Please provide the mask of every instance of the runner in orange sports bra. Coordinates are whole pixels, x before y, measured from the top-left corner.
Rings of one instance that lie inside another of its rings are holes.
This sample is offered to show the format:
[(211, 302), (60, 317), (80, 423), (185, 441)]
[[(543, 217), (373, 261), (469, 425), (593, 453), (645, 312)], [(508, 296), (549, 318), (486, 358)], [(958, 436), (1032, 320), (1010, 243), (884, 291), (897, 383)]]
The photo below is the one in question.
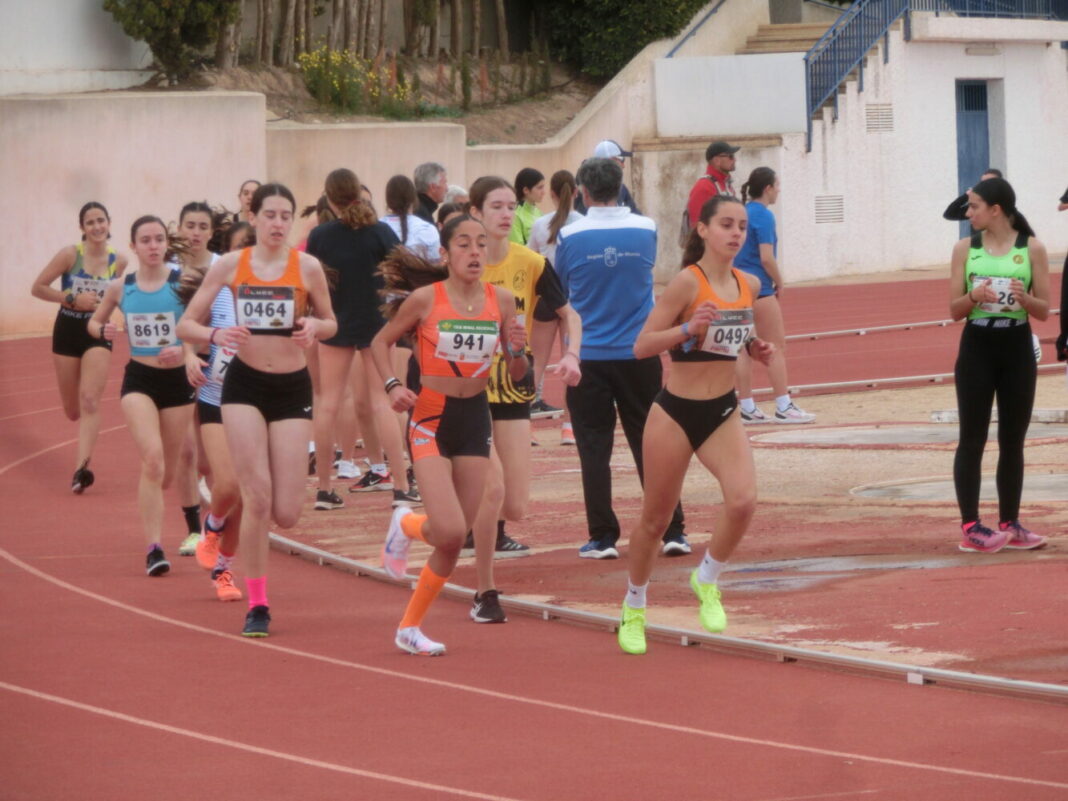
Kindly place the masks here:
[(735, 393), (735, 362), (743, 349), (765, 365), (774, 352), (773, 346), (753, 336), (753, 298), (760, 280), (732, 268), (732, 261), (745, 239), (746, 209), (735, 199), (720, 195), (706, 202), (685, 250), (683, 264), (687, 266), (669, 284), (656, 303), (634, 345), (636, 358), (646, 358), (669, 350), (673, 364), (665, 385), (653, 403), (644, 430), (645, 485), (641, 518), (630, 536), (628, 591), (622, 609), (618, 643), (626, 653), (644, 654), (646, 590), (662, 534), (678, 501), (691, 458), (694, 454), (719, 482), (724, 501), (711, 542), (698, 569), (691, 574), (690, 585), (700, 601), (700, 622), (707, 631), (722, 632), (727, 624), (718, 587), (719, 574), (745, 532), (755, 510), (756, 490), (755, 470), (749, 442), (742, 425)]
[(466, 215), (447, 222), (441, 234), (441, 258), (448, 275), (410, 254), (392, 254), (383, 267), (389, 292), (395, 293), (431, 279), (437, 283), (421, 286), (406, 297), (371, 343), (374, 362), (382, 376), (391, 373), (390, 347), (406, 333), (416, 328), (416, 354), (420, 365), (421, 385), (418, 395), (393, 376), (384, 381), (394, 411), (411, 411), (408, 435), (415, 472), (427, 514), (419, 516), (406, 506), (395, 510), (383, 550), (384, 567), (393, 577), (404, 577), (411, 539), (420, 539), (435, 548), (422, 570), (396, 635), (396, 646), (415, 655), (441, 655), (446, 647), (424, 636), (420, 627), (426, 612), (454, 569), (464, 539), (478, 508), (489, 462), (490, 421), (486, 390), (490, 366), (497, 350), (502, 350), (514, 381), (527, 373), (526, 331), (516, 318), (514, 294), (481, 282), (486, 256), (486, 232), (481, 222)]

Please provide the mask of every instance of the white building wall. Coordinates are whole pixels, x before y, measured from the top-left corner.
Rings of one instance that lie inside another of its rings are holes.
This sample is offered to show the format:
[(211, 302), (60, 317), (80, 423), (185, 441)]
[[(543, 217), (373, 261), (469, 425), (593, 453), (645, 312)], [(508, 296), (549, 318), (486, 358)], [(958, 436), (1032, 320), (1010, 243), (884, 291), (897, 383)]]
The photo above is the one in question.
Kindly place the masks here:
[(88, 91), (123, 88), (143, 83), (151, 74), (145, 70), (152, 60), (148, 45), (130, 39), (102, 6), (102, 0), (0, 0), (0, 95)]

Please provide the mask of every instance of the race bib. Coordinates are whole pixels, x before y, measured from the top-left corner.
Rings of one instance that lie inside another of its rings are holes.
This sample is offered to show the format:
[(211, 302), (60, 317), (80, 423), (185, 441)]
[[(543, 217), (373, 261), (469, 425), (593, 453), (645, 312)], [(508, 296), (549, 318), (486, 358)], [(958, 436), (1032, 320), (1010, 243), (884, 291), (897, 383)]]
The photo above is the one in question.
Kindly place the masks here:
[(717, 311), (717, 316), (709, 325), (701, 350), (706, 352), (733, 357), (737, 357), (740, 350), (751, 336), (754, 328), (753, 314), (752, 309), (730, 309)]
[(217, 383), (222, 384), (225, 378), (225, 375), (237, 351), (221, 345), (216, 347), (215, 351), (210, 367), (210, 380)]
[(240, 285), (237, 289), (236, 310), (237, 324), (253, 330), (288, 330), (293, 328), (295, 308), (295, 291), (293, 287), (269, 287)]
[(73, 276), (71, 290), (73, 295), (77, 296), (84, 293), (95, 293), (98, 301), (102, 299), (110, 280), (97, 278), (78, 276)]
[(497, 322), (482, 320), (443, 320), (438, 323), (438, 339), (435, 354), (438, 358), (452, 362), (469, 363), (490, 363), (497, 347), (499, 333)]
[(990, 281), (991, 288), (997, 296), (997, 301), (993, 303), (986, 303), (980, 304), (979, 308), (985, 312), (997, 314), (1020, 311), (1022, 307), (1017, 297), (1010, 289), (1011, 279), (1006, 277), (994, 277), (975, 275), (972, 278), (972, 286), (973, 290), (986, 280)]
[(175, 331), (176, 327), (175, 316), (173, 312), (161, 312), (157, 313), (130, 313), (127, 317), (127, 327), (130, 343), (133, 348), (152, 349), (158, 349), (177, 344), (178, 340)]

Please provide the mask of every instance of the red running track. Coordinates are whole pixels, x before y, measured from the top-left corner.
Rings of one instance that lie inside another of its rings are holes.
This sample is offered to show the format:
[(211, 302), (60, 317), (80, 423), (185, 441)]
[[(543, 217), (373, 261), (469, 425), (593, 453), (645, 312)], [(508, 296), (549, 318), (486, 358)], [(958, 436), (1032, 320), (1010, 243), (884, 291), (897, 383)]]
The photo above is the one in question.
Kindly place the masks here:
[[(605, 632), (516, 617), (506, 626), (476, 626), (467, 620), (467, 605), (443, 599), (431, 611), (426, 630), (451, 648), (443, 659), (420, 659), (399, 653), (391, 636), (408, 594), (404, 590), (274, 553), (271, 560), (272, 637), (257, 643), (238, 637), (244, 605), (216, 603), (205, 575), (190, 559), (175, 558), (172, 574), (159, 580), (144, 577), (134, 492), (138, 467), (117, 406), (119, 355), (105, 396), (103, 432), (94, 461), (99, 481), (84, 497), (71, 496), (66, 488), (74, 457), (75, 426), (61, 416), (43, 339), (0, 344), (0, 487), (7, 522), (0, 534), (0, 799), (186, 799), (211, 795), (237, 799), (519, 799), (527, 801), (719, 798), (758, 801), (811, 798), (944, 799), (1068, 798), (1068, 736), (1064, 707), (742, 659), (654, 642), (645, 658), (625, 657)], [(167, 544), (173, 553), (181, 534), (178, 513), (169, 497)]]

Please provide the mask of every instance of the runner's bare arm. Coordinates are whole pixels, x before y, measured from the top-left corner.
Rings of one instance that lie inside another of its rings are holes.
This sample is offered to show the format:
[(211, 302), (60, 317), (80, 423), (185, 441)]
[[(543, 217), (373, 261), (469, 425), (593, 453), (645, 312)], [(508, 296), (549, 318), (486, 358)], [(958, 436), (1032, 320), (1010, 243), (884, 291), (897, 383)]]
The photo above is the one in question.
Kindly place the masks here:
[(711, 316), (705, 311), (700, 319), (691, 324), (676, 325), (675, 322), (692, 300), (697, 290), (696, 281), (689, 271), (683, 271), (673, 278), (656, 302), (635, 342), (633, 350), (636, 358), (641, 359), (659, 354), (682, 342), (701, 334)]
[(75, 246), (67, 246), (56, 253), (49, 262), (36, 277), (31, 288), (31, 295), (36, 298), (70, 307), (67, 302), (66, 293), (61, 289), (50, 286), (74, 265), (77, 250)]

